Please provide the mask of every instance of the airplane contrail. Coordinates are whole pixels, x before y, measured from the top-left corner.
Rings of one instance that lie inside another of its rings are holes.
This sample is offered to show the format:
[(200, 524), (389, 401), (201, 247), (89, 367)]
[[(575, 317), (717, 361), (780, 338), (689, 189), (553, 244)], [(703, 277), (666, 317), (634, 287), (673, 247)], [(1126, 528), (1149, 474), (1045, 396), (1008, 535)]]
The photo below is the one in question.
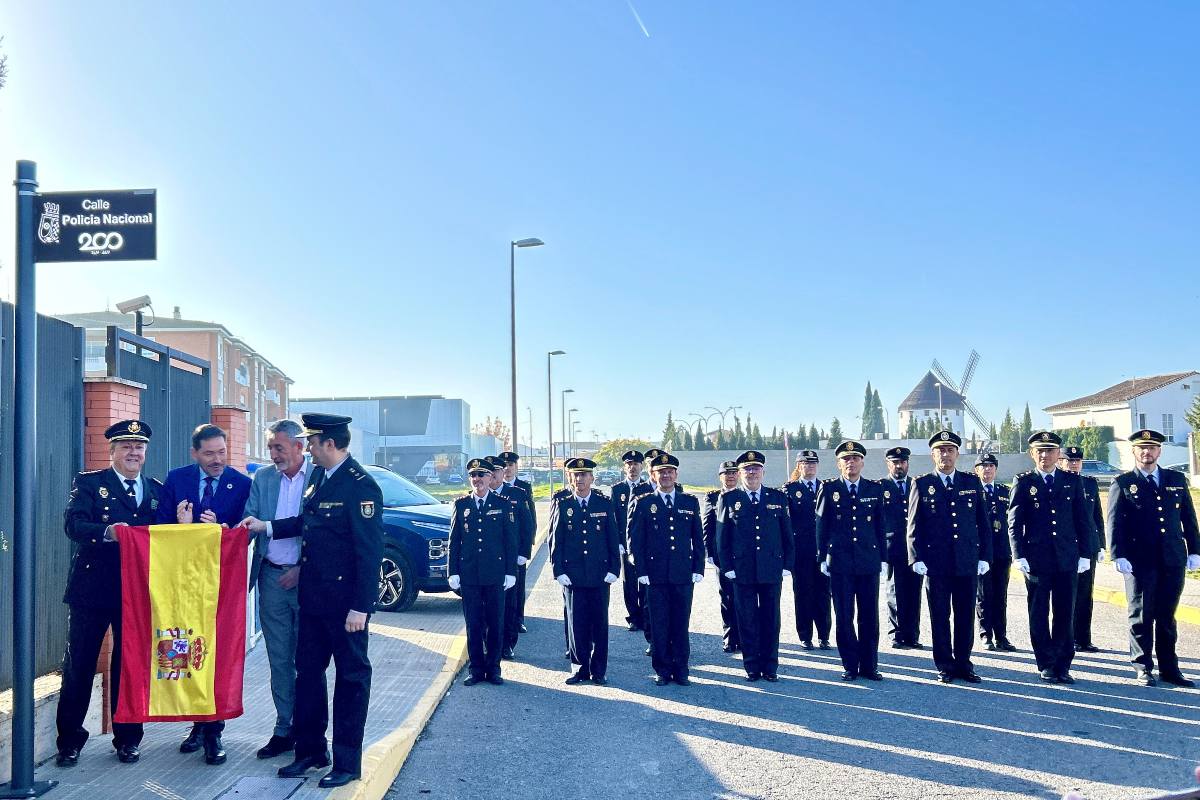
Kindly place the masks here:
[(639, 26), (646, 37), (650, 39), (650, 34), (637, 11), (630, 0), (626, 0), (629, 8)]

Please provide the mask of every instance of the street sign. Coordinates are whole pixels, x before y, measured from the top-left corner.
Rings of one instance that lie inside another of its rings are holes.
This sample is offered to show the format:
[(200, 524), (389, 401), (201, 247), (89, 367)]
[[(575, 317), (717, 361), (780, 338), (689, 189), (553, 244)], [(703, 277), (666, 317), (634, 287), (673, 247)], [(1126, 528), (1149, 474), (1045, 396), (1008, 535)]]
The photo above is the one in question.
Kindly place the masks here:
[(101, 191), (42, 193), (35, 198), (35, 213), (39, 215), (37, 221), (34, 260), (38, 262), (67, 262), (145, 260), (156, 260), (156, 191), (152, 189), (127, 191)]

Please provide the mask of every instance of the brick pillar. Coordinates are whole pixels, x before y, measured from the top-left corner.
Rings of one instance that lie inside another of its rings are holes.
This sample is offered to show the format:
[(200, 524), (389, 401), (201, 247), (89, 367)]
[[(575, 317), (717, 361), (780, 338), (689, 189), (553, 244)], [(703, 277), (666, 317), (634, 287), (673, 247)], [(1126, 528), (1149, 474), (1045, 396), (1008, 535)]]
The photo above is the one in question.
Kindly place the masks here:
[[(111, 425), (122, 420), (139, 418), (141, 394), (146, 385), (115, 377), (84, 378), (84, 463), (87, 470), (103, 469), (112, 464), (104, 431)], [(102, 674), (103, 697), (102, 732), (111, 733), (110, 692), (110, 666), (112, 647), (111, 629), (105, 636), (97, 661), (96, 670)]]
[(247, 425), (248, 409), (237, 405), (217, 405), (212, 407), (211, 422), (227, 432), (227, 446), (229, 457), (229, 465), (244, 472), (247, 465), (247, 446), (248, 438)]

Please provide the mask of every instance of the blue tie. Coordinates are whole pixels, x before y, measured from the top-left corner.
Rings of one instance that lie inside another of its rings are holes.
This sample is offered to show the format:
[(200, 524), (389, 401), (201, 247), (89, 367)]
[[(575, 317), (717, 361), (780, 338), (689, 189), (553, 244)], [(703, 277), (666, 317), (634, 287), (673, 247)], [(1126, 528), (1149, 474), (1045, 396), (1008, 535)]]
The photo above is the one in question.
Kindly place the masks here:
[(214, 483), (216, 479), (210, 476), (205, 476), (205, 488), (200, 503), (199, 511), (202, 513), (207, 510), (211, 510), (214, 496)]

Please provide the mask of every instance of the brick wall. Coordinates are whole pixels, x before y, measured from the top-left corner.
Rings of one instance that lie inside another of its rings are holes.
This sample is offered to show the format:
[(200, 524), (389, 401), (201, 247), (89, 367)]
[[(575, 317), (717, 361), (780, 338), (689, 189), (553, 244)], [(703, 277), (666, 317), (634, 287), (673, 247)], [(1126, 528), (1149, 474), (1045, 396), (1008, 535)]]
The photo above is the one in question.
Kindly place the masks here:
[(235, 405), (213, 405), (211, 413), (211, 422), (227, 432), (227, 449), (229, 460), (229, 465), (240, 471), (245, 472), (247, 463), (246, 447), (247, 441), (247, 421), (248, 409)]

